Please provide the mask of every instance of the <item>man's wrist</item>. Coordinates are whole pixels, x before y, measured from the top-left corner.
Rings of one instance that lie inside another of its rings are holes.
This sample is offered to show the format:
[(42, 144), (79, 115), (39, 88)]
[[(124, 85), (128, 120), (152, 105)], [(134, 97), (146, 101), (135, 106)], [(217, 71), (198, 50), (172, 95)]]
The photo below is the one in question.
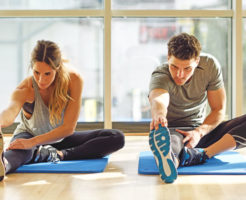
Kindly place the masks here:
[(200, 125), (202, 126), (198, 127), (195, 129), (198, 133), (200, 137), (201, 138), (207, 134), (208, 133), (207, 129), (208, 131), (208, 125)]

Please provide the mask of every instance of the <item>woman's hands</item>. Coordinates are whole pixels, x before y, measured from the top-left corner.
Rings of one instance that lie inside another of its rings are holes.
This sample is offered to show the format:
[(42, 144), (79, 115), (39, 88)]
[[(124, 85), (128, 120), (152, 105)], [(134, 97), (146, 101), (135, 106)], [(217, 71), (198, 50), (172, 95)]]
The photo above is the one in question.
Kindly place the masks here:
[(34, 147), (35, 145), (36, 147), (35, 139), (33, 138), (28, 139), (20, 138), (21, 139), (17, 139), (10, 143), (9, 147), (5, 150), (21, 149), (30, 149)]

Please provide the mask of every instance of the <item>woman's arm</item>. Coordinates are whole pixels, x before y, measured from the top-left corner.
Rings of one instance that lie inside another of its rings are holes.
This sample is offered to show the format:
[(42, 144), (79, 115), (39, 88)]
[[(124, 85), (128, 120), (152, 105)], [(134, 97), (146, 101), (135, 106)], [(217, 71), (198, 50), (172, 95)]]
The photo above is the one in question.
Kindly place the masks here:
[(29, 149), (35, 146), (52, 143), (58, 140), (66, 137), (73, 134), (74, 130), (75, 130), (80, 111), (81, 103), (82, 99), (82, 95), (83, 81), (79, 74), (73, 73), (71, 73), (70, 76), (71, 79), (70, 84), (70, 95), (72, 99), (73, 100), (69, 100), (64, 116), (64, 120), (62, 125), (44, 134), (28, 139), (18, 139), (11, 143), (8, 149)]
[(15, 89), (11, 96), (9, 104), (0, 114), (0, 123), (1, 127), (6, 127), (11, 125), (14, 121), (21, 109), (26, 100), (26, 99), (29, 95), (30, 90), (28, 82), (29, 82), (29, 78), (27, 78)]

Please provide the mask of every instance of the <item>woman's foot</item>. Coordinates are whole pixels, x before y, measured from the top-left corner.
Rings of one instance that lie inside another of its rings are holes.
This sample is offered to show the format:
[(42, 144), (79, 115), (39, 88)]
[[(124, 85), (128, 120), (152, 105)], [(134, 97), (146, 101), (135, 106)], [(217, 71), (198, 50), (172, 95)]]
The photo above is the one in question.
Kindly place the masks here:
[(39, 147), (36, 153), (34, 160), (35, 163), (44, 162), (51, 162), (56, 163), (63, 159), (62, 158), (60, 155), (61, 152), (59, 151), (58, 153), (58, 150), (50, 145), (46, 145), (42, 146), (39, 146)]
[(63, 155), (62, 151), (58, 151), (57, 149), (57, 153), (60, 158), (60, 160), (63, 160), (64, 159), (64, 155)]
[(5, 173), (4, 156), (3, 158), (4, 147), (4, 144), (3, 135), (0, 129), (0, 180), (1, 181), (4, 179)]

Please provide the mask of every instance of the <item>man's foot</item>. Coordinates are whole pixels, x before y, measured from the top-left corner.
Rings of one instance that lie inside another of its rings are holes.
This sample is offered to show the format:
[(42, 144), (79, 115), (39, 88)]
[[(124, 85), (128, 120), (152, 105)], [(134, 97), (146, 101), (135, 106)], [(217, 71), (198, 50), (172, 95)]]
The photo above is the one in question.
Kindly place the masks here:
[(0, 180), (1, 182), (4, 178), (5, 174), (5, 167), (3, 159), (4, 145), (3, 135), (1, 131), (0, 132)]
[(200, 148), (190, 148), (184, 147), (180, 154), (180, 166), (188, 166), (201, 164), (205, 162), (208, 158), (208, 157), (205, 152), (204, 149)]
[(57, 149), (49, 145), (45, 145), (43, 146), (39, 146), (39, 147), (36, 153), (34, 160), (35, 163), (42, 162), (51, 162), (56, 163), (60, 161), (61, 160), (59, 155), (57, 153)]
[(170, 141), (171, 141), (169, 132), (167, 128), (160, 125), (159, 124), (159, 129), (155, 131), (155, 130), (150, 131), (149, 140), (150, 147), (154, 155), (161, 178), (164, 182), (168, 183), (172, 183), (177, 177), (177, 170), (175, 166), (175, 160), (174, 155), (171, 151), (171, 146)]

